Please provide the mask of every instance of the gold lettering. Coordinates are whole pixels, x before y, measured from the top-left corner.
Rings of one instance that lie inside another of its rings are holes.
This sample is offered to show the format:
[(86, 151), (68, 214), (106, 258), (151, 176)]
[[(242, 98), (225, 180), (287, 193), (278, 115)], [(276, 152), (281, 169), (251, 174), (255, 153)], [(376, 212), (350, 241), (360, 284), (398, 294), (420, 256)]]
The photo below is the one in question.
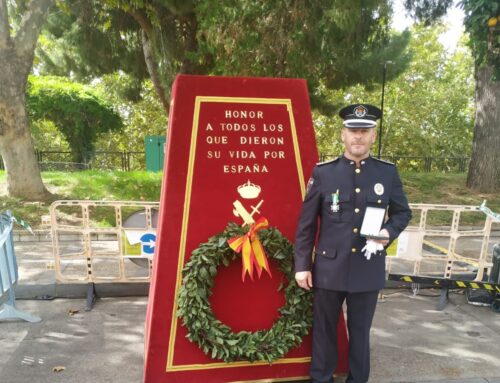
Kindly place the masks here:
[(240, 139), (240, 144), (245, 145), (245, 144), (250, 145), (284, 145), (284, 138), (282, 137), (249, 137), (241, 136)]

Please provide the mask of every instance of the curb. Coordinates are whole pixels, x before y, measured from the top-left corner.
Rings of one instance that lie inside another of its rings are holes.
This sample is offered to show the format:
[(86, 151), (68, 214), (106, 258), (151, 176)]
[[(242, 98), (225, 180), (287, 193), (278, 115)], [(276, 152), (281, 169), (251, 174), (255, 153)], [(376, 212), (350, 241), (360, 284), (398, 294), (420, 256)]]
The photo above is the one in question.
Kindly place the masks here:
[[(52, 283), (50, 284), (23, 284), (15, 286), (15, 293), (16, 299), (33, 300), (49, 300), (59, 298), (87, 298), (88, 284), (84, 283), (64, 284)], [(138, 282), (136, 283), (95, 283), (95, 289), (97, 297), (116, 297), (139, 296), (148, 296), (149, 292), (149, 282)]]

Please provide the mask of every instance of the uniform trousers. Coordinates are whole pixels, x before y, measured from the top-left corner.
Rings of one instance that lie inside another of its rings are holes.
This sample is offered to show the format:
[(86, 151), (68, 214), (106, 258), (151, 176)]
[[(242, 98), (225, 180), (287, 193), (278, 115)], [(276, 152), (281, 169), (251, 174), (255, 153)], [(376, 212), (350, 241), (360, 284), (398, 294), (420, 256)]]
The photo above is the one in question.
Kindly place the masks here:
[(314, 288), (314, 305), (312, 358), (310, 370), (310, 375), (313, 383), (333, 383), (333, 374), (337, 366), (338, 353), (337, 344), (337, 326), (343, 302), (346, 301), (347, 309), (347, 326), (349, 337), (349, 353), (348, 357), (349, 373), (346, 382), (353, 383), (364, 383), (368, 381), (370, 369), (370, 349), (369, 340), (370, 330), (378, 298), (378, 291), (352, 293)]

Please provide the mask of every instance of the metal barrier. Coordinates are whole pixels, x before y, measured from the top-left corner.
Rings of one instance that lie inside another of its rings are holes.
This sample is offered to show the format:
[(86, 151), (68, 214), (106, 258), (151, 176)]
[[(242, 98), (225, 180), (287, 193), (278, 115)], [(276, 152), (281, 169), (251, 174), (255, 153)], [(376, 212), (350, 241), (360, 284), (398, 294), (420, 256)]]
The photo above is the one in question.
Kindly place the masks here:
[[(420, 210), (419, 217), (411, 222), (419, 221), (416, 225), (410, 225), (398, 238), (396, 249), (392, 249), (395, 256), (387, 258), (387, 265), (388, 279), (415, 284), (428, 283), (442, 288), (438, 309), (442, 309), (446, 303), (449, 288), (470, 288), (487, 290), (492, 293), (500, 291), (500, 284), (485, 281), (486, 273), (490, 272), (493, 265), (492, 256), (489, 252), (491, 231), (494, 224), (500, 222), (497, 215), (486, 209), (484, 203), (480, 207), (475, 206), (421, 204), (409, 204), (414, 214)], [(449, 215), (451, 219), (450, 225), (443, 227), (429, 226), (428, 221), (431, 213), (435, 213)], [(461, 224), (461, 219), (465, 220), (464, 215), (480, 215), (484, 222), (483, 227), (479, 229)]]
[(13, 226), (13, 218), (10, 212), (0, 214), (0, 303), (4, 298), (3, 308), (0, 312), (0, 320), (11, 319), (21, 319), (33, 323), (40, 322), (41, 318), (20, 310), (15, 307), (15, 295), (14, 288), (17, 283), (19, 278), (18, 273), (18, 268), (14, 248), (12, 232)]
[(156, 225), (159, 203), (138, 201), (56, 201), (50, 206), (51, 228), (56, 281), (64, 283), (88, 283), (87, 309), (90, 309), (95, 298), (95, 283), (128, 283), (149, 282), (152, 271), (152, 260), (156, 239)]

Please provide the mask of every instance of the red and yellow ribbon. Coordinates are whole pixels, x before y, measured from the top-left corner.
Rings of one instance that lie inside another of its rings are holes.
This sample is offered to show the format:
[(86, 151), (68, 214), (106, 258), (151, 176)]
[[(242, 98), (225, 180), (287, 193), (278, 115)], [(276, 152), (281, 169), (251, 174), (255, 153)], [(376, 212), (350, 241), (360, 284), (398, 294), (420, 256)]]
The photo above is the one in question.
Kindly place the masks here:
[(248, 232), (242, 236), (234, 237), (228, 240), (228, 243), (231, 248), (238, 253), (242, 252), (242, 259), (243, 263), (242, 272), (242, 279), (244, 282), (246, 273), (248, 273), (251, 279), (253, 280), (254, 265), (257, 269), (259, 279), (263, 269), (272, 277), (265, 251), (258, 237), (257, 233), (259, 230), (267, 228), (269, 224), (266, 218), (260, 217), (255, 223), (251, 225)]

